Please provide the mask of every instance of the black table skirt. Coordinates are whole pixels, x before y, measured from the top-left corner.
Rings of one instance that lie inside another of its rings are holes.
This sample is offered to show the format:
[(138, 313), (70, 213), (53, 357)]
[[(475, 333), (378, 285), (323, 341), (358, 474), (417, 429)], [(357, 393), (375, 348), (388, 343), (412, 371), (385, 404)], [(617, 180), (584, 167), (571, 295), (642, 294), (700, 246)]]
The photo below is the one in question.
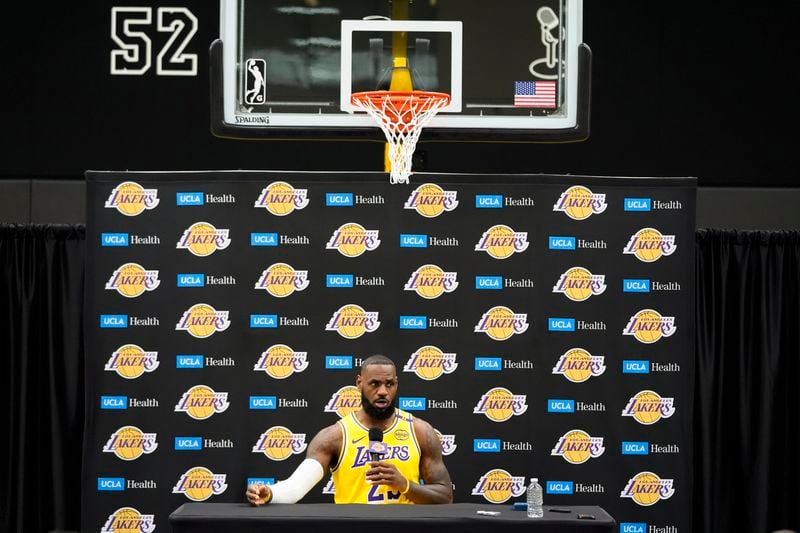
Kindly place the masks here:
[[(569, 509), (570, 513), (557, 513), (549, 510), (554, 506), (545, 506), (544, 517), (530, 520), (524, 511), (512, 510), (510, 505), (487, 505), (467, 503), (444, 505), (350, 505), (316, 504), (272, 505), (253, 507), (244, 503), (185, 503), (171, 514), (169, 518), (174, 533), (253, 533), (278, 532), (353, 533), (359, 531), (369, 531), (373, 533), (413, 533), (428, 531), (439, 533), (473, 532), (478, 533), (521, 532), (538, 531), (552, 533), (611, 533), (617, 522), (600, 507), (592, 506), (559, 507)], [(499, 512), (497, 516), (478, 515), (477, 510)], [(593, 515), (594, 519), (577, 519), (578, 514)]]

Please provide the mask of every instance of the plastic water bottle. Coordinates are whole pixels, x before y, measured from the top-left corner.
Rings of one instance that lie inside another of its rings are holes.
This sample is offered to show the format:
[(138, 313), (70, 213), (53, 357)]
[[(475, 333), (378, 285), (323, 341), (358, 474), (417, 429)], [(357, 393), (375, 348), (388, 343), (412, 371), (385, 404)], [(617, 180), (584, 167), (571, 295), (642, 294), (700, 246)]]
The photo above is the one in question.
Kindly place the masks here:
[(543, 491), (541, 486), (538, 482), (538, 478), (531, 478), (530, 484), (527, 489), (527, 516), (530, 518), (536, 518), (543, 517)]

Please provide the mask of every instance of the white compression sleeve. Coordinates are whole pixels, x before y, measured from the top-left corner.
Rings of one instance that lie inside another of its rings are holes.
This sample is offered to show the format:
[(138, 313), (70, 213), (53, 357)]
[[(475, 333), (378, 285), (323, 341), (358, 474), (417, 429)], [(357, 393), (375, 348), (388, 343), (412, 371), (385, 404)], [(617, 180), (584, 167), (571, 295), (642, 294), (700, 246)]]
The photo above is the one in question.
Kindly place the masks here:
[(305, 459), (288, 479), (278, 482), (270, 487), (273, 496), (270, 503), (294, 504), (302, 498), (323, 478), (324, 472), (320, 463), (313, 459)]

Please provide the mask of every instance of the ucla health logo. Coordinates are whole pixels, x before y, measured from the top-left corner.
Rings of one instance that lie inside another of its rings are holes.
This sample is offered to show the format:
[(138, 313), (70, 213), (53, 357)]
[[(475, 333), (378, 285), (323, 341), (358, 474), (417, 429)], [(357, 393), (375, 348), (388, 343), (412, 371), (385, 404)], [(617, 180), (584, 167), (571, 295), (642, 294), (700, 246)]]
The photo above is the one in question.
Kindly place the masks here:
[(528, 330), (527, 314), (514, 313), (511, 309), (503, 306), (496, 306), (484, 313), (481, 319), (475, 327), (473, 332), (481, 332), (485, 333), (494, 340), (501, 341), (506, 340), (515, 334), (521, 334)]
[(455, 442), (455, 434), (442, 434), (439, 430), (434, 428), (434, 430), (439, 438), (441, 446), (442, 455), (446, 456), (452, 454), (456, 450), (457, 446)]
[(210, 336), (217, 332), (226, 330), (230, 326), (229, 311), (217, 311), (210, 304), (200, 303), (194, 305), (185, 312), (180, 320), (176, 325), (176, 330), (185, 331), (196, 338), (205, 338)]
[(277, 379), (284, 379), (296, 372), (302, 372), (308, 368), (307, 352), (297, 352), (287, 345), (281, 344), (274, 344), (262, 353), (258, 361), (254, 366), (253, 371), (263, 371), (271, 377)]
[(478, 482), (472, 490), (471, 494), (475, 496), (483, 496), (487, 501), (497, 504), (507, 502), (510, 498), (521, 496), (525, 491), (525, 476), (514, 476), (502, 469), (493, 469), (482, 475)]
[(675, 492), (673, 479), (663, 479), (655, 473), (643, 471), (630, 478), (625, 487), (620, 494), (620, 498), (630, 498), (637, 504), (641, 506), (649, 506), (653, 505), (661, 500), (669, 499)]
[(445, 293), (451, 293), (458, 287), (457, 272), (445, 272), (439, 266), (432, 264), (427, 264), (416, 269), (411, 275), (403, 289), (409, 291), (414, 291), (420, 296), (427, 299), (435, 299)]
[(563, 353), (551, 372), (555, 375), (561, 374), (568, 380), (575, 383), (582, 383), (593, 377), (601, 375), (605, 372), (604, 356), (595, 356), (583, 348), (572, 348)]
[(108, 440), (102, 450), (103, 452), (115, 454), (118, 458), (127, 461), (132, 461), (137, 459), (144, 454), (149, 454), (155, 451), (158, 446), (156, 433), (145, 433), (137, 427), (133, 426), (123, 426), (114, 432)]
[(403, 369), (404, 372), (413, 372), (420, 378), (431, 381), (439, 378), (444, 374), (451, 374), (458, 366), (456, 359), (456, 353), (445, 353), (436, 346), (428, 345), (420, 348), (414, 352), (406, 363)]
[(153, 514), (143, 514), (133, 507), (122, 507), (110, 514), (100, 533), (117, 533), (124, 532), (147, 533), (152, 533), (156, 527)]
[(105, 203), (104, 208), (115, 208), (120, 213), (127, 216), (136, 216), (147, 210), (153, 210), (159, 203), (158, 193), (157, 189), (145, 189), (137, 183), (133, 182), (123, 182), (114, 188)]
[(437, 185), (430, 183), (426, 183), (421, 185), (414, 190), (409, 197), (404, 205), (404, 209), (412, 209), (416, 210), (418, 214), (428, 218), (434, 218), (439, 216), (443, 213), (452, 211), (458, 206), (457, 191), (446, 191)]
[(135, 298), (147, 291), (153, 291), (160, 285), (159, 274), (159, 270), (148, 270), (136, 263), (126, 263), (117, 268), (112, 274), (105, 286), (105, 290), (115, 290), (120, 294), (128, 298)]
[(308, 270), (295, 270), (291, 265), (284, 263), (276, 263), (271, 265), (266, 269), (262, 273), (254, 288), (258, 290), (265, 290), (273, 296), (281, 298), (286, 297), (292, 294), (296, 291), (304, 291), (309, 285)]
[(291, 185), (285, 182), (279, 181), (270, 184), (262, 190), (254, 205), (257, 208), (264, 208), (270, 213), (277, 216), (285, 216), (290, 214), (296, 210), (304, 209), (309, 203), (309, 201), (307, 189), (296, 189)]
[(473, 410), (473, 414), (484, 414), (486, 417), (495, 422), (503, 422), (508, 420), (513, 416), (518, 416), (524, 414), (527, 410), (526, 395), (517, 395), (505, 388), (501, 387), (496, 387), (483, 394), (481, 398)]
[(631, 254), (641, 261), (646, 262), (654, 262), (658, 260), (663, 256), (669, 256), (673, 254), (677, 248), (674, 235), (663, 235), (656, 229), (647, 227), (640, 230), (630, 237), (629, 241), (623, 250), (623, 254)]
[(198, 420), (208, 419), (215, 414), (224, 412), (229, 407), (228, 396), (228, 392), (216, 392), (211, 387), (204, 385), (195, 385), (183, 394), (179, 402), (175, 407), (175, 412), (184, 412), (193, 419)]
[(564, 212), (566, 215), (575, 220), (584, 220), (595, 214), (603, 213), (607, 207), (605, 194), (596, 194), (586, 187), (582, 186), (572, 186), (562, 193), (558, 200), (553, 207), (553, 211), (558, 212)]
[(267, 457), (275, 461), (282, 461), (296, 454), (300, 454), (306, 450), (306, 434), (302, 433), (294, 433), (286, 427), (280, 426), (273, 426), (262, 433), (257, 442), (252, 449), (252, 453), (262, 453)]
[(360, 337), (365, 333), (371, 333), (377, 330), (380, 326), (379, 313), (366, 311), (361, 307), (355, 304), (346, 304), (336, 311), (332, 316), (326, 326), (326, 331), (335, 331), (345, 338), (350, 339), (355, 339)]
[(669, 418), (675, 413), (674, 398), (662, 397), (657, 393), (651, 390), (642, 390), (630, 398), (626, 406), (622, 411), (622, 416), (627, 416), (632, 417), (641, 424), (646, 425), (653, 425), (663, 418)]
[(211, 223), (201, 221), (193, 224), (185, 230), (176, 247), (178, 249), (185, 249), (196, 256), (203, 257), (208, 256), (219, 250), (227, 249), (231, 242), (228, 229), (217, 229)]
[(324, 408), (324, 412), (333, 412), (343, 418), (355, 411), (361, 410), (361, 392), (356, 386), (344, 386), (333, 394)]
[(551, 456), (561, 456), (568, 462), (572, 464), (582, 464), (586, 462), (591, 458), (596, 458), (603, 454), (605, 450), (603, 437), (593, 437), (584, 431), (577, 429), (572, 429), (564, 434), (558, 441), (551, 452)]
[(571, 300), (579, 302), (587, 300), (592, 296), (601, 295), (606, 289), (605, 276), (592, 274), (588, 269), (577, 266), (569, 269), (561, 275), (559, 279), (553, 288), (553, 293), (561, 293)]
[(640, 342), (647, 344), (651, 344), (657, 342), (663, 337), (669, 337), (673, 335), (677, 329), (675, 325), (675, 317), (665, 316), (660, 315), (657, 311), (650, 309), (642, 309), (630, 318), (628, 323), (623, 331), (623, 335), (630, 335)]
[(500, 224), (493, 226), (484, 232), (479, 242), (475, 246), (475, 251), (484, 251), (492, 257), (496, 259), (505, 259), (511, 256), (515, 253), (521, 253), (528, 249), (529, 244), (527, 232), (517, 232), (508, 226)]
[(210, 470), (201, 466), (196, 466), (189, 469), (182, 475), (172, 490), (172, 494), (183, 494), (189, 499), (193, 501), (204, 501), (215, 495), (220, 495), (227, 489), (226, 478), (226, 474), (215, 474)]
[(127, 344), (120, 347), (113, 352), (105, 365), (104, 370), (116, 372), (121, 377), (128, 379), (135, 379), (147, 372), (151, 372), (157, 369), (159, 365), (158, 356), (158, 352), (154, 351), (146, 351), (139, 346), (134, 344)]
[(368, 230), (359, 224), (352, 222), (344, 224), (336, 229), (326, 245), (326, 249), (331, 249), (336, 250), (346, 257), (352, 258), (360, 256), (366, 251), (374, 251), (380, 245), (379, 230)]

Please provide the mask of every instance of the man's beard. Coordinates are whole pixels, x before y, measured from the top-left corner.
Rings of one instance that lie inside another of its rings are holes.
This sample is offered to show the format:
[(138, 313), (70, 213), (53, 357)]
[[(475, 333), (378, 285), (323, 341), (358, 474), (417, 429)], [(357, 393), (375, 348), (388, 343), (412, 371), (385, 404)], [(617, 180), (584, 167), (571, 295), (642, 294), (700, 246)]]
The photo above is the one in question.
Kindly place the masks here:
[(392, 399), (390, 403), (386, 407), (380, 408), (376, 407), (372, 404), (371, 404), (362, 391), (361, 398), (361, 405), (366, 414), (372, 418), (378, 420), (385, 420), (391, 417), (394, 413), (396, 405), (396, 397)]

